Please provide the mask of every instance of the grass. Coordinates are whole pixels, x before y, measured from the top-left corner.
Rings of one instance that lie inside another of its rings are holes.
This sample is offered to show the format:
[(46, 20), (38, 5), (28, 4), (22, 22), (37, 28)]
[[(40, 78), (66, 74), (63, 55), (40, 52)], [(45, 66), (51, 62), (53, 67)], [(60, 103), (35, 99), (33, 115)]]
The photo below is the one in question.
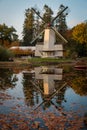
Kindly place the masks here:
[(73, 61), (71, 59), (59, 58), (30, 58), (32, 59), (28, 59), (28, 60), (31, 64), (36, 66), (40, 65), (44, 65), (42, 64), (47, 65), (53, 65), (51, 64), (55, 65), (53, 64), (64, 63), (71, 63)]
[(61, 58), (57, 59), (59, 58), (30, 58), (32, 59), (27, 59), (32, 62), (34, 61), (35, 62), (57, 62), (61, 61), (62, 62), (67, 61), (71, 61), (71, 59), (67, 59)]

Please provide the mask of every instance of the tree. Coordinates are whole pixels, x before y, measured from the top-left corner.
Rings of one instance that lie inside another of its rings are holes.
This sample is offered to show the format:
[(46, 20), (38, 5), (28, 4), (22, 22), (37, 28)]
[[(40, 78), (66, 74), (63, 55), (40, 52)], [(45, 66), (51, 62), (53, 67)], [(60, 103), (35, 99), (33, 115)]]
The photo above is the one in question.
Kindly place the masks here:
[(44, 6), (44, 11), (43, 18), (46, 23), (50, 23), (52, 19), (53, 12), (51, 8), (49, 6), (45, 5)]
[[(39, 18), (38, 15), (37, 15), (33, 12), (32, 8), (30, 9), (28, 8), (25, 12), (25, 19), (23, 27), (23, 45), (29, 46), (30, 45), (31, 47), (31, 42), (38, 34), (39, 33), (41, 32), (44, 27), (44, 25), (42, 19)], [(44, 5), (44, 13), (42, 17), (45, 21), (47, 23), (49, 23), (51, 20), (53, 12), (47, 5)], [(40, 16), (40, 12), (36, 10), (36, 11)], [(35, 43), (34, 44), (35, 46)]]
[[(56, 26), (59, 32), (64, 36), (65, 36), (65, 31), (66, 33), (68, 26), (67, 28), (66, 20), (66, 16), (69, 14), (66, 12), (64, 12), (60, 15), (59, 16), (56, 20)], [(65, 7), (65, 6), (61, 4), (59, 8), (59, 10), (57, 14), (59, 14)]]
[[(50, 23), (52, 19), (53, 12), (51, 8), (49, 6), (45, 5), (44, 4), (43, 10), (44, 8), (44, 12), (42, 18), (44, 19), (45, 23), (43, 23), (43, 19), (41, 22), (40, 27), (40, 32), (45, 28), (45, 24), (47, 27)], [(42, 41), (43, 39), (43, 34), (42, 36)], [(40, 38), (40, 40), (41, 40), (41, 39)]]
[[(46, 22), (46, 24), (50, 24), (53, 17), (53, 12), (51, 8), (47, 5), (45, 4), (43, 8), (44, 10), (43, 15), (41, 19), (40, 18), (38, 15), (39, 15), (41, 16), (39, 11), (37, 11), (37, 9), (32, 10), (32, 7), (31, 9), (27, 9), (25, 13), (25, 19), (23, 27), (23, 45), (30, 45), (31, 47), (31, 43), (30, 43), (41, 31), (46, 27), (44, 26)], [(61, 34), (65, 36), (65, 32), (67, 29), (66, 21), (66, 17), (67, 13), (62, 13), (61, 16), (58, 17), (56, 22), (58, 25), (58, 30)], [(65, 8), (62, 4), (59, 9), (59, 13), (58, 11), (59, 14), (60, 12), (61, 11)], [(38, 39), (41, 41), (43, 40), (43, 35), (43, 33), (41, 37), (42, 39)], [(44, 20), (45, 22), (42, 21)], [(36, 10), (36, 14), (35, 12)], [(34, 44), (35, 46), (35, 43)]]
[(29, 9), (29, 8), (25, 10), (25, 19), (23, 27), (23, 45), (30, 46), (28, 45), (32, 45), (30, 43), (32, 40), (33, 36), (33, 32), (34, 18), (32, 9)]
[(18, 40), (18, 34), (17, 36), (16, 31), (14, 27), (13, 26), (9, 27), (8, 26), (4, 24), (2, 26), (0, 23), (0, 41), (1, 45), (5, 46), (4, 45), (5, 40), (6, 41), (10, 44), (14, 41)]
[(73, 30), (73, 33), (72, 34), (74, 39), (78, 42), (82, 44), (87, 44), (87, 23), (83, 23), (76, 25)]
[(66, 57), (72, 58), (76, 58), (77, 56), (77, 52), (76, 48), (77, 44), (75, 40), (74, 40), (72, 36), (73, 28), (69, 29), (67, 29), (67, 32), (66, 30), (65, 36), (68, 42), (65, 46), (66, 54), (65, 52)]
[(77, 42), (77, 47), (78, 55), (81, 56), (87, 56), (87, 23), (82, 23), (77, 25), (73, 28), (73, 30), (72, 35), (74, 40)]

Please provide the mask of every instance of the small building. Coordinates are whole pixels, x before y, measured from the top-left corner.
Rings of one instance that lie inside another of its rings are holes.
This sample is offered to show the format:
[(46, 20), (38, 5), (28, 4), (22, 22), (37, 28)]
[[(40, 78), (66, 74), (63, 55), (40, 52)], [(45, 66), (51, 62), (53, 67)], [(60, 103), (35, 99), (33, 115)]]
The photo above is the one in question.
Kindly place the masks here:
[(37, 47), (33, 46), (13, 46), (9, 49), (12, 50), (18, 49), (25, 50), (30, 50), (35, 51), (35, 48)]
[(34, 56), (35, 54), (35, 48), (37, 47), (33, 46), (13, 46), (9, 49), (12, 51), (13, 51), (16, 56)]

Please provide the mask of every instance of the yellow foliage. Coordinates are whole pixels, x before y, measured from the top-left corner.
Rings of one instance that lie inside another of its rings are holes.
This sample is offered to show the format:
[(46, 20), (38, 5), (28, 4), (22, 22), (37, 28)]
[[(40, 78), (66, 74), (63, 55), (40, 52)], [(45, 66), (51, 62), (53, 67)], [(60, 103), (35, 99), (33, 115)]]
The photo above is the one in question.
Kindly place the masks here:
[(71, 84), (71, 85), (75, 92), (81, 95), (87, 95), (87, 79), (84, 77), (80, 76), (75, 78), (74, 78)]
[(73, 39), (82, 44), (86, 43), (87, 45), (87, 23), (80, 23), (82, 24), (78, 24), (78, 25), (74, 27), (72, 34), (73, 35)]

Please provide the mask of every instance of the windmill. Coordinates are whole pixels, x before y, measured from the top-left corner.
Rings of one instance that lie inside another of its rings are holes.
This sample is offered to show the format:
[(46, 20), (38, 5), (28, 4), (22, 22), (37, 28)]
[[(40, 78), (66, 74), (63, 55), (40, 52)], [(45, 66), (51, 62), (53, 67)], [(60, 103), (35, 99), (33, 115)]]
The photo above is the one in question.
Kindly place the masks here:
[(67, 43), (67, 41), (56, 29), (53, 25), (54, 25), (54, 21), (66, 10), (68, 9), (68, 7), (64, 7), (56, 16), (56, 17), (53, 18), (50, 23), (46, 23), (44, 19), (42, 18), (36, 9), (32, 8), (33, 12), (37, 15), (38, 15), (39, 18), (43, 21), (45, 25), (45, 29), (36, 36), (31, 42), (31, 44), (34, 42), (44, 33), (44, 40), (43, 45), (37, 44), (36, 43), (36, 47), (35, 56), (46, 57), (62, 57), (63, 55), (63, 45), (61, 44), (55, 45), (56, 39), (56, 35), (58, 35), (58, 36), (63, 42)]

